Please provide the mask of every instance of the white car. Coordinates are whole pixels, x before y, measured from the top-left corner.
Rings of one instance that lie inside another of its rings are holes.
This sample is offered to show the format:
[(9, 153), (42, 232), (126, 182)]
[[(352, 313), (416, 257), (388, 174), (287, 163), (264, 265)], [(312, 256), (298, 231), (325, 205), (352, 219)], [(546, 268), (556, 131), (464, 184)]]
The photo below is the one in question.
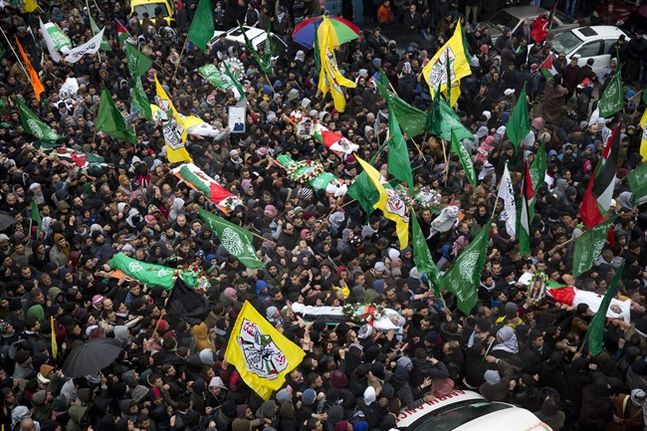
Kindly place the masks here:
[[(485, 23), (489, 30), (489, 33), (493, 41), (502, 35), (504, 30), (509, 29), (513, 34), (519, 27), (524, 19), (530, 24), (539, 16), (549, 12), (549, 11), (540, 7), (532, 6), (516, 6), (502, 9), (497, 12), (489, 19)], [(570, 28), (574, 28), (585, 23), (580, 24), (569, 22), (561, 12), (557, 12), (552, 16), (551, 30), (556, 31)]]
[(624, 35), (628, 44), (630, 38), (625, 32), (618, 28), (613, 26), (592, 26), (588, 27), (581, 27), (556, 34), (550, 38), (555, 54), (564, 53), (569, 61), (573, 56), (578, 55), (578, 66), (585, 66), (590, 58), (594, 60), (592, 68), (596, 75), (601, 76), (601, 72), (608, 67), (612, 55), (610, 51), (611, 47), (618, 39), (622, 35)]
[(543, 431), (552, 431), (550, 427), (541, 421), (529, 411), (507, 403), (486, 401), (481, 395), (476, 392), (464, 390), (453, 390), (449, 395), (427, 402), (415, 409), (405, 409), (400, 412), (396, 425), (399, 430), (406, 431)]
[[(262, 49), (266, 42), (268, 35), (267, 31), (255, 27), (243, 26), (242, 28), (253, 47), (258, 50)], [(213, 37), (210, 41), (211, 44), (215, 43), (221, 34), (225, 33), (225, 39), (230, 42), (233, 42), (245, 46), (245, 38), (240, 27), (235, 27), (226, 31), (215, 31)], [(275, 56), (283, 52), (287, 49), (286, 43), (274, 34), (271, 34)]]

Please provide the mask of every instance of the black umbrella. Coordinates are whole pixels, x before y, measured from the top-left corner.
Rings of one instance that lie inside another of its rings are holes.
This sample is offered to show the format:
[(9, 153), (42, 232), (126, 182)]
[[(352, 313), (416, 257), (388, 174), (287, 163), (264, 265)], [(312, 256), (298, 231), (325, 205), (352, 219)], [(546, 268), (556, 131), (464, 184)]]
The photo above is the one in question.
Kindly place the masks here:
[(110, 338), (97, 338), (91, 340), (84, 344), (73, 349), (68, 355), (63, 365), (63, 371), (66, 376), (76, 378), (94, 374), (112, 363), (122, 351), (122, 346), (117, 340)]
[(0, 231), (4, 231), (5, 230), (9, 227), (17, 222), (15, 218), (6, 213), (0, 213)]

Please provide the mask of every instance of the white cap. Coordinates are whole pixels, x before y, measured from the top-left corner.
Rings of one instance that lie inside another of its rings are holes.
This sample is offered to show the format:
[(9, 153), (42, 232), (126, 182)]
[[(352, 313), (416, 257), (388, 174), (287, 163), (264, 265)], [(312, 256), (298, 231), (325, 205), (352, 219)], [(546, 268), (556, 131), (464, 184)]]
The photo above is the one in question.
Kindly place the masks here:
[(227, 388), (221, 378), (217, 376), (211, 378), (208, 388), (215, 387), (227, 390)]

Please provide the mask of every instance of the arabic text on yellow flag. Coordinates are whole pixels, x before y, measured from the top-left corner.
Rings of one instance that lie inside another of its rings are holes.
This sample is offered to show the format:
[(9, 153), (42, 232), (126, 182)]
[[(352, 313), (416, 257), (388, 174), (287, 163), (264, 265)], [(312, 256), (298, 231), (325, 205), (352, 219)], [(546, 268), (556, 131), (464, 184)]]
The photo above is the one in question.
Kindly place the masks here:
[(408, 244), (408, 227), (409, 219), (406, 206), (399, 195), (392, 189), (387, 190), (382, 184), (380, 180), (380, 173), (371, 165), (355, 154), (356, 158), (377, 190), (379, 194), (379, 199), (373, 208), (380, 209), (383, 213), (384, 217), (396, 223), (396, 231), (400, 244), (400, 249), (406, 248)]
[(336, 111), (344, 112), (346, 105), (346, 100), (343, 91), (341, 87), (355, 88), (357, 83), (344, 77), (337, 67), (334, 53), (334, 49), (339, 48), (339, 41), (329, 19), (324, 17), (317, 30), (317, 38), (319, 46), (320, 66), (320, 73), (318, 87), (324, 97), (330, 91)]
[(425, 66), (422, 71), (424, 78), (429, 86), (432, 97), (434, 96), (439, 84), (442, 92), (447, 86), (447, 72), (448, 68), (446, 62), (450, 61), (450, 81), (453, 83), (472, 73), (469, 64), (464, 48), (462, 33), (462, 28), (459, 22), (452, 36), (435, 54)]
[(642, 129), (642, 135), (640, 149), (640, 154), (642, 157), (642, 161), (645, 162), (647, 161), (647, 108), (646, 108), (641, 118), (640, 122), (640, 126)]
[[(163, 130), (163, 135), (166, 143), (165, 147), (167, 159), (172, 163), (189, 162), (193, 161), (184, 145), (188, 134), (188, 129), (184, 123), (182, 116), (178, 113), (169, 97), (155, 75), (155, 85), (158, 105), (160, 110), (167, 113), (167, 119), (164, 123)], [(171, 115), (168, 115), (169, 111)]]
[(225, 354), (225, 360), (234, 366), (248, 386), (265, 400), (269, 399), (273, 391), (280, 389), (285, 382), (286, 375), (299, 365), (305, 356), (305, 352), (298, 346), (290, 341), (269, 323), (247, 300), (243, 306), (232, 329)]

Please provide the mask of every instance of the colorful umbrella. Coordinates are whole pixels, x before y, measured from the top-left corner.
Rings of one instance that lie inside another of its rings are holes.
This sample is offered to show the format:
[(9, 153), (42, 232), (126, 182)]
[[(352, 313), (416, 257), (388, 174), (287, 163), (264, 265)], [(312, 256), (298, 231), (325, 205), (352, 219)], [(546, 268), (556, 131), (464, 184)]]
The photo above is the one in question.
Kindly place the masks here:
[[(318, 26), (323, 21), (323, 17), (315, 17), (313, 18), (309, 18), (303, 21), (296, 26), (292, 34), (294, 41), (303, 46), (309, 49), (314, 46), (315, 39)], [(334, 29), (340, 44), (342, 44), (358, 38), (360, 34), (360, 29), (353, 23), (341, 17), (328, 17)]]

